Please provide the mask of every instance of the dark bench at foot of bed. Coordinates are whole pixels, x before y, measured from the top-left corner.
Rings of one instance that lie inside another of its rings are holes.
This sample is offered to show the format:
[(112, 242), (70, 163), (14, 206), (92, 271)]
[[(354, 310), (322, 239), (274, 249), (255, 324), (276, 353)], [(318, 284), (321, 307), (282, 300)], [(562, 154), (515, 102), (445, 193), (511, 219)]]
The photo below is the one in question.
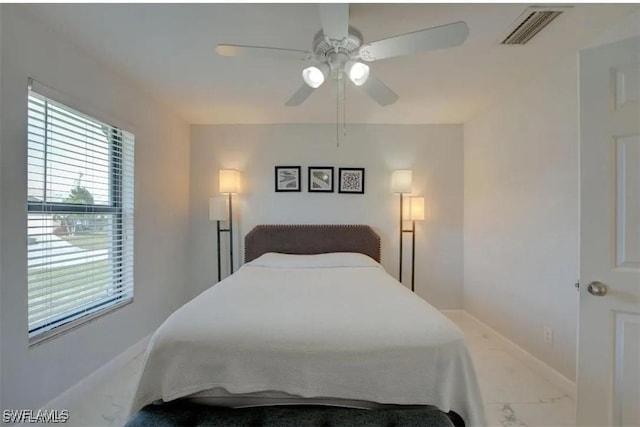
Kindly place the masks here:
[(176, 426), (187, 427), (223, 426), (228, 427), (234, 426), (293, 427), (342, 427), (346, 426), (387, 427), (453, 427), (464, 426), (460, 417), (453, 413), (447, 414), (429, 406), (403, 407), (389, 407), (368, 410), (322, 406), (277, 406), (236, 409), (199, 405), (183, 401), (178, 401), (160, 405), (148, 405), (130, 418), (124, 427), (172, 427)]

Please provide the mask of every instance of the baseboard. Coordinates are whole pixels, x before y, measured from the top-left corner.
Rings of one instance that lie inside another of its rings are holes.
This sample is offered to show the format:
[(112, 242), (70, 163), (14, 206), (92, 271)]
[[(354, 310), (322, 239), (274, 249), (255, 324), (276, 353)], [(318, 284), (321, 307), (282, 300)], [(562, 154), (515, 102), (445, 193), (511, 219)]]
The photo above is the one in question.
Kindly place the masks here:
[(455, 315), (464, 315), (478, 324), (484, 331), (489, 336), (504, 350), (516, 358), (542, 377), (560, 389), (575, 400), (577, 394), (576, 383), (567, 378), (559, 372), (527, 351), (474, 316), (463, 310), (442, 310), (446, 314), (452, 313)]
[(136, 356), (145, 350), (151, 337), (151, 333), (145, 337), (80, 381), (44, 405), (41, 409), (51, 409), (70, 408), (77, 402), (81, 400), (88, 394), (107, 381)]

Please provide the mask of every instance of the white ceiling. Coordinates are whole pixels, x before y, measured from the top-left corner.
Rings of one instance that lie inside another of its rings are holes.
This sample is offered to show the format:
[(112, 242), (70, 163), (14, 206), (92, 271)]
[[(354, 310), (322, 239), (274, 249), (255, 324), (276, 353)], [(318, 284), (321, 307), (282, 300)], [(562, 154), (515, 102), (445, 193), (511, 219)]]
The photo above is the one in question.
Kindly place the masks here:
[[(317, 123), (334, 122), (336, 117), (335, 82), (327, 82), (299, 107), (285, 107), (284, 103), (301, 84), (302, 61), (219, 57), (214, 48), (219, 43), (269, 46), (311, 50), (312, 37), (321, 26), (317, 6), (312, 4), (31, 4), (24, 7), (116, 71), (130, 79), (192, 124), (253, 123)], [(356, 123), (463, 123), (548, 67), (585, 44), (638, 6), (595, 4), (577, 5), (559, 17), (525, 46), (503, 46), (498, 43), (515, 19), (523, 12), (528, 4), (351, 4), (349, 22), (362, 32), (365, 42), (461, 20), (468, 22), (470, 36), (461, 47), (378, 61), (370, 64), (373, 72), (401, 97), (393, 106), (381, 107), (359, 90), (349, 85), (346, 94), (346, 121)]]

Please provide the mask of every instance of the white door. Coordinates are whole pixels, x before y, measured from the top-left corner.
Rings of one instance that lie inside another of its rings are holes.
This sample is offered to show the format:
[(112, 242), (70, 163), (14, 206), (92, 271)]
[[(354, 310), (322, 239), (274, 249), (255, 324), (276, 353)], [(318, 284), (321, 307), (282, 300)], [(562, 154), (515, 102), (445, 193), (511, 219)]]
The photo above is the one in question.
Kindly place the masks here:
[(580, 59), (581, 222), (580, 295), (577, 385), (578, 389), (577, 418), (579, 426), (640, 426), (640, 36), (581, 52)]

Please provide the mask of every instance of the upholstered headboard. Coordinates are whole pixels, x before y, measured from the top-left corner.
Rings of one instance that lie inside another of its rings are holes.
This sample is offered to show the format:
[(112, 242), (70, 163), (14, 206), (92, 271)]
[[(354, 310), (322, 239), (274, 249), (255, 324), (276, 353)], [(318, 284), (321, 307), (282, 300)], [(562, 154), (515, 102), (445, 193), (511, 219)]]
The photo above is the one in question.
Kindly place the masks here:
[(355, 252), (367, 255), (380, 263), (380, 237), (372, 228), (366, 225), (258, 225), (245, 236), (245, 262), (251, 261), (265, 253), (272, 252), (291, 254), (317, 254), (333, 252)]

